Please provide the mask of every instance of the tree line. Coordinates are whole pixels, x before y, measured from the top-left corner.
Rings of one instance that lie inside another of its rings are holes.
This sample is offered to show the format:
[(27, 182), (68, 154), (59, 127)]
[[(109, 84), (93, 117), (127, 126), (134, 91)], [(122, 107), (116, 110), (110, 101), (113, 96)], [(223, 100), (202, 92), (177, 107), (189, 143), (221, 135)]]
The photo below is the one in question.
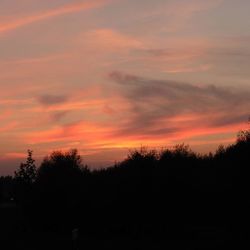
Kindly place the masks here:
[[(109, 168), (97, 170), (91, 170), (85, 165), (77, 150), (73, 149), (66, 152), (56, 151), (45, 157), (38, 169), (29, 149), (26, 162), (21, 164), (12, 177), (0, 177), (1, 202), (12, 201), (19, 210), (21, 219), (15, 229), (17, 233), (22, 231), (53, 232), (64, 234), (75, 228), (79, 228), (84, 236), (107, 237), (122, 236), (138, 238), (149, 238), (166, 237), (170, 239), (194, 237), (212, 237), (226, 240), (232, 237), (240, 239), (248, 236), (250, 197), (250, 129), (239, 133), (235, 142), (227, 147), (219, 146), (216, 152), (205, 155), (195, 153), (185, 144), (177, 145), (172, 149), (167, 149), (159, 151), (143, 148), (130, 152), (125, 160)], [(205, 229), (205, 236), (199, 234)]]

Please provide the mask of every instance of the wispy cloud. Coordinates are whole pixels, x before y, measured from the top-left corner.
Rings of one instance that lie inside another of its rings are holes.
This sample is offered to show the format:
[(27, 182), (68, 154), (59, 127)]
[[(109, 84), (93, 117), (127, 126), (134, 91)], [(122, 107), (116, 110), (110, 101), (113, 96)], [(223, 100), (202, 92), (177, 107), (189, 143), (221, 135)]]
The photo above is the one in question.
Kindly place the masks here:
[(38, 102), (43, 105), (46, 106), (50, 106), (58, 104), (60, 104), (64, 103), (68, 101), (68, 97), (64, 95), (43, 95), (38, 97)]
[[(131, 103), (130, 118), (120, 130), (120, 134), (128, 134), (146, 136), (164, 136), (178, 133), (188, 131), (190, 135), (199, 133), (209, 133), (210, 130), (228, 126), (232, 126), (242, 124), (247, 118), (249, 114), (246, 110), (250, 109), (249, 91), (237, 91), (233, 89), (217, 87), (213, 85), (198, 86), (183, 82), (178, 82), (167, 80), (156, 80), (120, 73), (122, 72), (112, 72), (109, 77), (120, 86), (121, 94)], [(174, 121), (174, 119), (184, 117), (192, 117), (181, 122)]]
[(18, 122), (14, 121), (10, 122), (6, 124), (0, 126), (0, 133), (4, 133), (14, 130), (12, 129), (16, 129), (18, 126)]
[(38, 13), (33, 15), (27, 16), (23, 18), (14, 20), (10, 22), (0, 24), (0, 34), (9, 31), (14, 30), (23, 26), (25, 26), (36, 22), (45, 20), (51, 18), (67, 14), (83, 11), (98, 8), (110, 2), (110, 0), (89, 0), (87, 1), (74, 3), (62, 6), (55, 9), (49, 10), (42, 13)]
[(51, 117), (52, 122), (58, 122), (66, 116), (69, 112), (70, 111), (58, 111), (60, 112), (56, 112), (52, 114), (51, 114), (50, 118)]
[(85, 33), (83, 39), (84, 37), (85, 42), (87, 41), (90, 47), (101, 48), (99, 49), (106, 50), (129, 49), (142, 48), (144, 47), (143, 42), (135, 38), (135, 37), (124, 34), (121, 32), (111, 29), (98, 29), (88, 32), (86, 35)]
[(202, 64), (204, 65), (192, 66), (180, 66), (170, 67), (162, 70), (163, 72), (175, 74), (180, 73), (185, 73), (200, 72), (204, 72), (210, 70), (212, 66), (209, 64)]
[(174, 1), (174, 3), (169, 10), (169, 13), (168, 13), (171, 17), (170, 21), (170, 25), (167, 27), (167, 31), (174, 32), (178, 30), (180, 30), (187, 26), (187, 25), (192, 18), (193, 18), (195, 14), (209, 10), (216, 7), (221, 4), (224, 0), (213, 0), (209, 1), (205, 0), (192, 0), (188, 1)]
[(33, 57), (29, 58), (19, 59), (0, 61), (0, 65), (21, 65), (30, 64), (28, 65), (39, 63), (47, 63), (51, 61), (55, 61), (59, 60), (66, 59), (70, 58), (72, 56), (69, 54), (65, 53), (63, 54), (58, 54), (45, 56), (39, 57)]
[[(161, 31), (173, 33), (178, 31), (183, 30), (189, 26), (191, 22), (195, 15), (200, 13), (204, 13), (217, 7), (222, 4), (225, 0), (208, 0), (210, 1), (204, 0), (176, 0), (172, 1), (148, 1), (154, 3), (148, 8), (142, 8), (143, 12), (142, 16), (144, 22), (146, 21), (148, 26), (147, 28), (144, 24), (143, 27), (144, 30), (148, 28), (148, 27), (153, 28), (157, 31), (161, 30)], [(155, 23), (154, 20), (158, 18), (160, 17), (162, 21), (165, 21), (164, 24), (159, 27), (159, 23)]]

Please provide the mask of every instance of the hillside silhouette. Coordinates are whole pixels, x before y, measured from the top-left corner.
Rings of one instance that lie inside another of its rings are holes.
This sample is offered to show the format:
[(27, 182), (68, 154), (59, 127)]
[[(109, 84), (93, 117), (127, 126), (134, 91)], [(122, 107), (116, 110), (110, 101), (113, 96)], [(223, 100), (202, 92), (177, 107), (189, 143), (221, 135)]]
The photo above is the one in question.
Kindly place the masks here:
[(239, 132), (235, 143), (226, 147), (220, 146), (215, 153), (206, 155), (196, 154), (186, 144), (177, 145), (172, 149), (157, 151), (144, 148), (130, 152), (125, 160), (109, 168), (92, 171), (87, 167), (76, 149), (65, 152), (56, 151), (45, 158), (38, 168), (32, 157), (32, 151), (29, 149), (26, 163), (22, 163), (13, 176), (0, 177), (0, 204), (1, 217), (0, 236), (2, 249), (93, 249), (97, 248), (106, 249), (203, 249), (242, 248), (249, 238), (250, 212), (250, 130)]

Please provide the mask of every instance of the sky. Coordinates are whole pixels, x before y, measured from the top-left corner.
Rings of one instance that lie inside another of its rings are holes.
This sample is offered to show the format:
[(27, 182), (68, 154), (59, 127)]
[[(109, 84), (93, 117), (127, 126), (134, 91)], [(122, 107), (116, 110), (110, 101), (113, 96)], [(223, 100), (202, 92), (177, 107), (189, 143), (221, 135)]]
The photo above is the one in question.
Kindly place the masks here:
[(250, 0), (70, 0), (0, 0), (0, 174), (11, 174), (26, 157), (26, 149), (32, 149), (38, 162), (45, 156), (55, 150), (67, 150), (76, 147), (87, 164), (94, 168), (107, 166), (124, 158), (129, 150), (143, 146), (156, 149), (168, 147), (184, 142), (188, 144), (196, 151), (204, 153), (215, 150), (218, 145), (232, 143), (235, 139), (237, 132), (245, 127), (250, 113), (250, 31)]

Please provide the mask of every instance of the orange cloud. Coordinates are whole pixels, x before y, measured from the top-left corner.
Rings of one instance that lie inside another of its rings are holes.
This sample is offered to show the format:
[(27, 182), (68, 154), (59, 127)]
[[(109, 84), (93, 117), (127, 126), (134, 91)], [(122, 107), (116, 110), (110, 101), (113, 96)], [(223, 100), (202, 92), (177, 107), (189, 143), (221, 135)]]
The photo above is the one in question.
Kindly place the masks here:
[(12, 122), (11, 122), (8, 124), (4, 125), (0, 127), (0, 133), (7, 132), (11, 131), (12, 130), (17, 128), (18, 123), (14, 121)]
[(4, 157), (2, 157), (2, 159), (6, 158), (7, 159), (17, 159), (26, 158), (27, 154), (23, 153), (13, 152), (9, 153), (6, 153)]
[(185, 67), (186, 66), (181, 67), (183, 66), (170, 67), (164, 70), (163, 71), (163, 72), (175, 74), (178, 73), (187, 73), (200, 72), (204, 72), (210, 70), (212, 66), (209, 64), (202, 64), (204, 65), (195, 66), (191, 67), (193, 66)]
[(9, 31), (14, 30), (23, 26), (25, 26), (36, 22), (63, 15), (82, 11), (91, 9), (98, 8), (110, 2), (110, 0), (90, 0), (92, 1), (87, 1), (79, 3), (75, 3), (63, 6), (56, 9), (50, 10), (43, 13), (39, 13), (35, 15), (28, 16), (21, 19), (18, 19), (11, 22), (7, 23), (0, 24), (0, 33), (3, 33)]
[(0, 115), (0, 121), (4, 120), (10, 117), (13, 113), (12, 111), (8, 110), (1, 112)]
[(79, 122), (79, 123), (63, 126), (57, 126), (51, 129), (49, 129), (42, 131), (36, 131), (29, 133), (26, 136), (26, 140), (27, 138), (29, 144), (49, 143), (52, 142), (68, 141), (71, 142), (77, 140), (77, 141), (82, 140), (86, 142), (92, 141), (102, 141), (105, 136), (110, 130), (109, 128), (97, 124), (85, 122)]
[(99, 29), (86, 33), (88, 34), (84, 35), (84, 39), (85, 41), (87, 38), (87, 43), (88, 41), (90, 47), (95, 47), (95, 49), (101, 48), (99, 49), (101, 50), (106, 49), (110, 50), (132, 48), (143, 48), (144, 46), (142, 42), (135, 38), (131, 36), (127, 35), (124, 34), (111, 29)]
[(66, 53), (64, 54), (59, 54), (44, 56), (40, 57), (36, 57), (21, 59), (14, 60), (0, 61), (1, 64), (4, 65), (10, 65), (15, 64), (19, 65), (28, 64), (43, 63), (47, 63), (47, 62), (59, 60), (66, 59), (70, 58), (71, 56), (72, 55)]

